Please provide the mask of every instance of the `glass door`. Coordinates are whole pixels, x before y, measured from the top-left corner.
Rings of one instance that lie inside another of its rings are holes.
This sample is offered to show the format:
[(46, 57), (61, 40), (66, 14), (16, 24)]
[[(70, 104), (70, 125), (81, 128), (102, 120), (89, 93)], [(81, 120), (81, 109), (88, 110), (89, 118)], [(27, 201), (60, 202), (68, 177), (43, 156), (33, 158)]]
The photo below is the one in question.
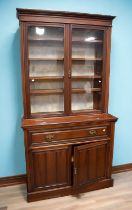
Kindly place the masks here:
[(31, 114), (39, 114), (62, 113), (64, 110), (64, 28), (62, 27), (50, 26), (47, 25), (43, 26), (28, 26), (28, 51), (29, 69), (30, 91), (30, 98)]
[(103, 57), (103, 40), (104, 34), (103, 30), (98, 30), (87, 28), (81, 28), (73, 27), (72, 30), (72, 83), (72, 87), (71, 108), (72, 112), (85, 112), (94, 110), (99, 110), (101, 109), (102, 97), (102, 79)]

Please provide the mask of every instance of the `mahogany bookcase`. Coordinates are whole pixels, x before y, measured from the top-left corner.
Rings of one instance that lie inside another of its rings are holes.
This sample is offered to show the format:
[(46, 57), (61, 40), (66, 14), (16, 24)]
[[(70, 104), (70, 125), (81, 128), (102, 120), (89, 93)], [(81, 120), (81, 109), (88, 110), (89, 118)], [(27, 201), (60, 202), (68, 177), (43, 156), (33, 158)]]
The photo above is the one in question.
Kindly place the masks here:
[(28, 201), (33, 201), (72, 194), (76, 194), (112, 186), (113, 182), (111, 176), (113, 151), (114, 133), (115, 121), (118, 119), (108, 113), (109, 77), (110, 69), (110, 57), (111, 31), (113, 16), (108, 16), (80, 13), (54, 11), (23, 9), (17, 9), (17, 14), (20, 24), (21, 52), (21, 61), (24, 114), (22, 120), (22, 126), (24, 132), (26, 159), (27, 177), (27, 197)]

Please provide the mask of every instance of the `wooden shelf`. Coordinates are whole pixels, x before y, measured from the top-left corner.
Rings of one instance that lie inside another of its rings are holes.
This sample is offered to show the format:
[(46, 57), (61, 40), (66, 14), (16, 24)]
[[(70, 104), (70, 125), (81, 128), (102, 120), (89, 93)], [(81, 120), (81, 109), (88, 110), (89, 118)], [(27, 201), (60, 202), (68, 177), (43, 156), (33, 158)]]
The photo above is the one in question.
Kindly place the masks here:
[(73, 56), (72, 60), (75, 61), (102, 61), (102, 58), (96, 58), (84, 57), (85, 58), (81, 57), (75, 58), (77, 57), (74, 58)]
[(44, 116), (48, 114), (52, 114), (52, 116), (60, 115), (64, 114), (64, 111), (48, 112), (49, 111), (45, 112), (37, 112), (31, 113), (32, 116), (36, 116), (41, 117), (44, 115)]
[(81, 88), (75, 88), (77, 89), (72, 89), (72, 93), (87, 93), (96, 92), (100, 92), (101, 90), (101, 88), (90, 88), (86, 90)]
[[(30, 81), (34, 82), (35, 81), (39, 81), (48, 80), (63, 80), (64, 78), (64, 76), (32, 76), (28, 79), (30, 79)], [(33, 81), (31, 80), (35, 80)]]
[(103, 77), (99, 75), (91, 75), (89, 76), (72, 76), (72, 79), (78, 80), (83, 79), (83, 80), (86, 79), (101, 79)]
[[(42, 89), (33, 89), (35, 90), (31, 90), (30, 93), (32, 95), (39, 95), (54, 94), (63, 94), (64, 92), (64, 90), (62, 89), (44, 89), (46, 90)], [(100, 92), (101, 90), (101, 88), (91, 88), (87, 90), (79, 88), (75, 88), (77, 89), (72, 89), (72, 93), (87, 93), (96, 92)]]
[(41, 58), (43, 57), (39, 58), (35, 57), (37, 58), (29, 58), (30, 61), (63, 61), (65, 59), (63, 58), (59, 58), (49, 57), (45, 57)]
[(31, 90), (30, 93), (32, 95), (40, 95), (53, 94), (61, 94), (65, 91), (62, 89), (44, 89), (46, 90), (42, 89), (34, 89), (36, 90)]
[(33, 41), (34, 42), (35, 41), (40, 42), (38, 41), (47, 42), (52, 42), (50, 41), (57, 42), (63, 42), (65, 40), (63, 39), (56, 39), (58, 38), (52, 39), (41, 39), (43, 38), (39, 39), (38, 38), (36, 39), (29, 38), (28, 41)]
[[(78, 42), (77, 43), (92, 44), (97, 44), (95, 43), (99, 44), (97, 43), (103, 43), (103, 41), (101, 40), (85, 41), (85, 39), (72, 39), (73, 44), (74, 43)], [(52, 42), (50, 41), (57, 42), (62, 42), (65, 40), (63, 39), (56, 39), (58, 38), (50, 39), (44, 39), (40, 38), (42, 39), (35, 38), (37, 39), (29, 38), (28, 41), (34, 41), (32, 42), (37, 41), (37, 42), (40, 41), (44, 42), (42, 41), (47, 42)]]
[(81, 109), (79, 110), (72, 110), (72, 113), (78, 113), (82, 112), (83, 113), (88, 112), (92, 112), (90, 111), (95, 112), (100, 112), (100, 110), (96, 109)]
[[(64, 76), (32, 76), (28, 79), (33, 82), (37, 81), (52, 80), (63, 80), (64, 78)], [(78, 80), (93, 79), (99, 79), (103, 78), (99, 75), (91, 75), (89, 76), (72, 76), (71, 78), (74, 80)]]
[[(64, 58), (59, 57), (61, 58), (47, 57), (39, 58), (35, 57), (37, 58), (29, 58), (30, 61), (64, 61)], [(101, 61), (104, 59), (100, 58), (92, 58), (86, 57), (88, 58), (83, 57), (85, 58), (81, 57), (76, 57), (74, 58), (73, 56), (72, 60), (75, 61)]]
[(80, 42), (86, 44), (97, 44), (95, 43), (100, 44), (104, 43), (103, 42), (102, 40), (96, 40), (90, 41), (86, 41), (83, 39), (84, 40), (80, 39), (74, 39), (72, 40), (73, 44), (75, 42)]

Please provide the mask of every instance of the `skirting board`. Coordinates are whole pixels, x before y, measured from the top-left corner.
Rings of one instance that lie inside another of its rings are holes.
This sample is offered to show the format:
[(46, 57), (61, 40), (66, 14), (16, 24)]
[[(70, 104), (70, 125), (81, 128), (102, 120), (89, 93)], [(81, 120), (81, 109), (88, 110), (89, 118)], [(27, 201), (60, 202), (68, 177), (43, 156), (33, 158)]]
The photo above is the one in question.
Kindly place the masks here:
[[(0, 180), (0, 187), (4, 187), (13, 185), (22, 184), (26, 183), (26, 174), (22, 174), (20, 175), (5, 177), (1, 177)], [(119, 165), (117, 166), (113, 166), (112, 169), (113, 174), (124, 172), (131, 171), (132, 169), (132, 163), (128, 163), (130, 164)]]
[(131, 171), (132, 169), (132, 163), (128, 163), (130, 164), (126, 164), (114, 166), (112, 168), (112, 173), (114, 174), (124, 172)]
[(22, 174), (20, 175), (12, 176), (4, 177), (0, 177), (0, 187), (4, 187), (13, 185), (22, 184), (26, 183), (26, 174)]

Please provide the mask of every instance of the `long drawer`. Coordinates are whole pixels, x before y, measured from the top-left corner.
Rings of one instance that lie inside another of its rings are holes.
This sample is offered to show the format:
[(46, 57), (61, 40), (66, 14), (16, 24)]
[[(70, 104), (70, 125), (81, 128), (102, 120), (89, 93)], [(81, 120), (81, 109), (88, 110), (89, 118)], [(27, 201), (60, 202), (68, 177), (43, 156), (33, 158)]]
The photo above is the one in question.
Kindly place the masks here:
[(58, 131), (48, 132), (44, 132), (38, 133), (40, 132), (31, 133), (31, 139), (32, 143), (36, 143), (49, 142), (55, 142), (59, 140), (75, 139), (78, 138), (94, 137), (103, 136), (107, 136), (108, 134), (108, 126), (103, 126), (99, 127), (96, 127), (80, 129), (81, 128), (72, 130)]

